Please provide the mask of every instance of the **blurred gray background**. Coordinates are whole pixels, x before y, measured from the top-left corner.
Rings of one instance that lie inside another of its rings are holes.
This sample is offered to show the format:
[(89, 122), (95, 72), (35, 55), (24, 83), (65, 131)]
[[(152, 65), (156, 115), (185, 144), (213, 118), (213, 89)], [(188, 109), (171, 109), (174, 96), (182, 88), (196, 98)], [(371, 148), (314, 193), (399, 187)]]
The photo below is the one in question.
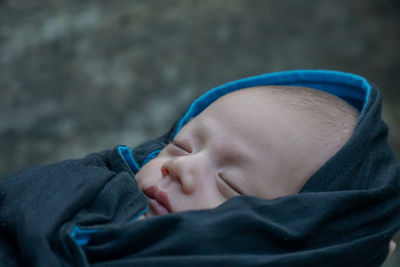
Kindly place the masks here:
[[(292, 69), (332, 69), (356, 73), (366, 77), (382, 89), (384, 96), (384, 118), (391, 129), (389, 140), (396, 154), (400, 156), (400, 2), (396, 0), (301, 0), (217, 0), (136, 0), (98, 1), (68, 0), (0, 1), (0, 178), (24, 167), (74, 157), (82, 157), (88, 153), (114, 147), (119, 144), (134, 146), (147, 139), (156, 137), (166, 131), (192, 100), (207, 90), (230, 80), (268, 72)], [(400, 266), (399, 250), (384, 266)]]

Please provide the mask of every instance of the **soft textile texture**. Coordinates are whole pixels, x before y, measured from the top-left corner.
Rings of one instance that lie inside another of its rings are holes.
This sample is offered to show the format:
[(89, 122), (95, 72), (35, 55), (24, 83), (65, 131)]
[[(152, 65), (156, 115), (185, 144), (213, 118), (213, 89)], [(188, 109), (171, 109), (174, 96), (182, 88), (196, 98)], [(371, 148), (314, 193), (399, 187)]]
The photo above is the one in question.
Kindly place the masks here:
[[(359, 76), (339, 72), (319, 71), (291, 71), (257, 76), (229, 83), (214, 89), (194, 102), (188, 110), (165, 135), (156, 140), (150, 141), (134, 149), (132, 154), (124, 147), (89, 155), (83, 159), (66, 161), (55, 164), (23, 170), (0, 181), (0, 266), (7, 266), (177, 266), (379, 266), (387, 256), (389, 240), (400, 227), (399, 165), (386, 142), (387, 128), (380, 118), (381, 99), (378, 89)], [(153, 158), (175, 135), (181, 127), (213, 101), (227, 92), (251, 86), (264, 84), (295, 85), (309, 86), (338, 95), (362, 111), (355, 131), (348, 143), (310, 179), (299, 194), (268, 200), (264, 200), (248, 196), (235, 197), (214, 210), (191, 211), (155, 217), (145, 220), (134, 220), (146, 210), (146, 200), (134, 181), (134, 174), (144, 164)]]
[[(283, 72), (261, 75), (232, 82), (213, 89), (197, 99), (169, 133), (158, 141), (175, 136), (182, 126), (221, 96), (231, 91), (253, 86), (266, 85), (291, 85), (312, 87), (336, 95), (360, 110), (361, 114), (353, 135), (344, 147), (319, 170), (305, 185), (299, 194), (268, 201), (244, 197), (231, 200), (217, 210), (221, 215), (213, 221), (214, 217), (201, 218), (201, 213), (193, 212), (178, 218), (185, 219), (184, 224), (198, 232), (192, 240), (185, 240), (184, 248), (195, 246), (199, 249), (181, 255), (197, 255), (190, 260), (187, 256), (184, 262), (192, 264), (209, 261), (216, 263), (220, 260), (230, 264), (248, 264), (269, 263), (273, 266), (331, 266), (380, 266), (387, 254), (389, 240), (400, 227), (400, 202), (399, 165), (386, 141), (387, 127), (381, 119), (381, 96), (379, 90), (365, 79), (356, 75), (334, 71), (312, 70)], [(152, 221), (142, 227), (158, 228), (173, 219), (167, 216)], [(211, 233), (200, 232), (204, 224), (215, 226)], [(162, 258), (162, 262), (172, 262), (179, 257), (170, 256)], [(199, 240), (210, 240), (209, 246), (200, 248)], [(139, 146), (137, 159), (141, 163), (143, 152)], [(170, 237), (169, 229), (156, 231)], [(218, 251), (218, 256), (210, 256), (213, 252)]]

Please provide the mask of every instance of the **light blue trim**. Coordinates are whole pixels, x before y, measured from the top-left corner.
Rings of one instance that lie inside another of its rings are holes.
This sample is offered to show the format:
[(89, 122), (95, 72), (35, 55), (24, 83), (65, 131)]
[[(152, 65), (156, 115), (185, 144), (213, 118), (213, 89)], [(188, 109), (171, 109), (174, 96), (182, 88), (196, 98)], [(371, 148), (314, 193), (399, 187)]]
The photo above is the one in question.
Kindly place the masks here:
[(148, 211), (149, 207), (147, 204), (146, 207), (138, 214), (133, 218), (130, 220), (131, 222), (136, 220), (137, 219), (141, 216)]
[(82, 246), (87, 244), (90, 240), (93, 234), (97, 233), (100, 230), (94, 229), (81, 229), (77, 226), (75, 226), (70, 234), (70, 236), (74, 239), (77, 244)]
[(118, 150), (121, 156), (125, 162), (130, 168), (134, 173), (138, 172), (140, 168), (138, 164), (134, 158), (132, 154), (132, 152), (129, 147), (124, 146), (120, 146), (119, 145)]
[(227, 93), (237, 90), (250, 87), (266, 85), (277, 85), (300, 86), (310, 87), (319, 90), (338, 96), (349, 103), (362, 112), (363, 112), (369, 100), (371, 86), (365, 78), (357, 75), (337, 71), (317, 70), (295, 70), (291, 71), (277, 72), (237, 80), (212, 89), (201, 96), (194, 101), (179, 122), (174, 135), (175, 136), (186, 123), (201, 112), (214, 101)]
[[(99, 230), (97, 229), (82, 229), (78, 226), (74, 226), (73, 230), (71, 231), (70, 235), (78, 245), (82, 246), (87, 244), (95, 233), (99, 232)], [(146, 207), (138, 214), (133, 218), (129, 221), (131, 222), (134, 221), (148, 211), (149, 207), (147, 204)]]
[(149, 154), (147, 155), (142, 164), (143, 167), (147, 162), (148, 162), (154, 158), (157, 157), (158, 154), (160, 153), (161, 149), (159, 149), (154, 151), (153, 151)]

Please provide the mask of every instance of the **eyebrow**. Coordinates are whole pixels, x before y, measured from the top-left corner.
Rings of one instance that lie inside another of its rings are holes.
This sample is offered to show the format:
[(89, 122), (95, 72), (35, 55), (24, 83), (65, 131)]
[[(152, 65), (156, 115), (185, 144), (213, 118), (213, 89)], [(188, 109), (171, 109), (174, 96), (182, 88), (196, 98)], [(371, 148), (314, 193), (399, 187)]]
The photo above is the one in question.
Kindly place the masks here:
[[(223, 140), (228, 140), (230, 141), (225, 141), (220, 144), (213, 146), (213, 151), (215, 151), (216, 155), (223, 158), (223, 161), (233, 163), (242, 162), (245, 158), (243, 154), (236, 144), (231, 141), (229, 137), (228, 137)], [(190, 126), (193, 127), (198, 127), (198, 131), (196, 135), (192, 137), (196, 138), (197, 136), (197, 140), (194, 140), (200, 144), (204, 144), (204, 140), (209, 136), (212, 135), (208, 129), (206, 123), (199, 120), (195, 118), (193, 121), (195, 125)]]

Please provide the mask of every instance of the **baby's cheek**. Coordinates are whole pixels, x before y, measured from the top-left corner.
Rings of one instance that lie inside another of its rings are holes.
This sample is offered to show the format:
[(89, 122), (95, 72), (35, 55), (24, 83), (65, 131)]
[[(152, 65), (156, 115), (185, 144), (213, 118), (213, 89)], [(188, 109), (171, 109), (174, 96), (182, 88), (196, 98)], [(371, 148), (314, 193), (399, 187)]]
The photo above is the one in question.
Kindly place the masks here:
[(153, 159), (153, 160), (149, 162), (140, 169), (135, 178), (140, 188), (144, 188), (155, 184), (162, 178), (161, 175), (161, 163), (159, 160)]
[(145, 187), (150, 186), (152, 182), (151, 180), (152, 180), (151, 176), (146, 169), (146, 168), (143, 167), (136, 175), (136, 181), (140, 188), (142, 189)]
[(138, 218), (136, 219), (138, 220), (142, 220), (146, 218), (144, 217), (146, 216), (142, 215)]

